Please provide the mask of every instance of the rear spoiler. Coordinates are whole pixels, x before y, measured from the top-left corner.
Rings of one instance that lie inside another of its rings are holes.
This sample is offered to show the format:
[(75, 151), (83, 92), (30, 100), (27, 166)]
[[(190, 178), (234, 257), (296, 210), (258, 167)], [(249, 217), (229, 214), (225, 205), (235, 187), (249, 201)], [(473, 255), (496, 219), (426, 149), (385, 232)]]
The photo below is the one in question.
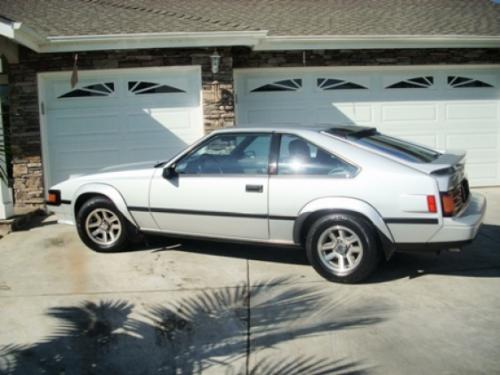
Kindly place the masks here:
[(458, 169), (463, 170), (465, 162), (465, 152), (459, 151), (452, 152), (446, 152), (442, 154), (436, 159), (429, 163), (411, 163), (412, 167), (421, 171), (425, 173), (439, 175), (444, 175), (451, 174), (455, 173)]

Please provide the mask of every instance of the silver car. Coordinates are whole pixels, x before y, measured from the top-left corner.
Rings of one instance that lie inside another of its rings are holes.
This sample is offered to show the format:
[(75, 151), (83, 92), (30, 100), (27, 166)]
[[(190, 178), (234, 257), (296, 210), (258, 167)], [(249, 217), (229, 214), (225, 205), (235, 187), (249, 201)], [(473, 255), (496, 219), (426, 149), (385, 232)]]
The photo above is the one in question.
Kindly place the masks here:
[(96, 251), (115, 251), (125, 249), (129, 240), (140, 232), (179, 236), (255, 242), (304, 247), (311, 265), (327, 280), (346, 282), (360, 282), (373, 272), (381, 258), (389, 259), (395, 251), (436, 251), (459, 247), (475, 238), (482, 221), (486, 207), (485, 198), (470, 192), (464, 173), (464, 154), (445, 153), (379, 133), (375, 128), (352, 126), (333, 126), (319, 129), (307, 128), (237, 128), (215, 131), (170, 160), (141, 168), (108, 171), (67, 180), (51, 188), (48, 195), (48, 203), (58, 215), (61, 222), (76, 224), (81, 240)]

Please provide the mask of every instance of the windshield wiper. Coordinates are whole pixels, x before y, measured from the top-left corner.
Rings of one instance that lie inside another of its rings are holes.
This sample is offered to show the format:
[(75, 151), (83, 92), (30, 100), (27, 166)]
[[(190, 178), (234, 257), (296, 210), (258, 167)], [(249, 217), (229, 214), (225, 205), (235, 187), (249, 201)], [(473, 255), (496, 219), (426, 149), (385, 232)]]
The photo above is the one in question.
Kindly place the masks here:
[(164, 166), (168, 161), (168, 160), (166, 161), (162, 161), (157, 163), (152, 167), (157, 168)]

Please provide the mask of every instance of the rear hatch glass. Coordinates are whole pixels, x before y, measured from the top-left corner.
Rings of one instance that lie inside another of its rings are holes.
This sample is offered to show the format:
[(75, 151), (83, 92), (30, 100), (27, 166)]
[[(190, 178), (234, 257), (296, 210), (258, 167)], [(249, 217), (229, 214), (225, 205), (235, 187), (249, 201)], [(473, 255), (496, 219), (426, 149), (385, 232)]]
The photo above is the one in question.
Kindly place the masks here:
[(341, 126), (323, 131), (328, 134), (345, 138), (364, 146), (408, 162), (417, 163), (430, 163), (439, 158), (442, 154), (429, 148), (396, 138), (379, 133), (375, 128), (356, 126)]
[(387, 154), (394, 157), (402, 159), (406, 161), (417, 163), (430, 163), (439, 157), (440, 153), (431, 149), (406, 141), (378, 133), (365, 136), (359, 138), (355, 136), (349, 138), (360, 144)]

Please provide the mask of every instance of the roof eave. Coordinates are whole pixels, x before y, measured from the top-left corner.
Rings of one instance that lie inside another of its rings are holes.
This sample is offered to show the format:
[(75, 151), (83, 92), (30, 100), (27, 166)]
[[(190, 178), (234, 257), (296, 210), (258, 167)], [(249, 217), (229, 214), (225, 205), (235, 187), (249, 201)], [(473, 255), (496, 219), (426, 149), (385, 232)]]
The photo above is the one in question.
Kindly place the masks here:
[(348, 36), (323, 35), (319, 36), (268, 36), (253, 48), (260, 51), (273, 50), (304, 50), (327, 49), (376, 49), (407, 48), (500, 48), (500, 36), (451, 35), (437, 35), (433, 36), (423, 35), (357, 35)]
[(427, 36), (423, 35), (363, 35), (341, 36), (331, 35), (309, 36), (270, 36), (266, 30), (248, 31), (186, 32), (97, 35), (56, 36), (42, 37), (25, 25), (19, 22), (0, 21), (0, 35), (6, 37), (39, 53), (70, 52), (80, 51), (158, 48), (185, 48), (247, 46), (258, 51), (283, 50), (349, 49), (434, 48), (500, 48), (500, 36), (446, 35)]
[(124, 34), (101, 35), (69, 36), (48, 37), (43, 45), (40, 46), (41, 52), (58, 52), (96, 50), (125, 49), (164, 48), (184, 48), (245, 46), (252, 47), (258, 44), (260, 40), (266, 37), (268, 31), (218, 31), (216, 32), (186, 32), (164, 33)]
[(175, 48), (241, 46), (255, 47), (261, 39), (265, 38), (268, 32), (259, 30), (255, 31), (233, 31), (199, 32), (149, 33), (94, 35), (56, 36), (42, 37), (20, 22), (6, 22), (0, 20), (0, 35), (10, 39), (35, 51), (41, 53), (70, 52), (83, 51), (158, 48)]
[(26, 26), (19, 22), (11, 22), (3, 20), (0, 20), (0, 35), (12, 40), (19, 44), (23, 45), (35, 51), (40, 52), (40, 44), (45, 40), (35, 32)]

